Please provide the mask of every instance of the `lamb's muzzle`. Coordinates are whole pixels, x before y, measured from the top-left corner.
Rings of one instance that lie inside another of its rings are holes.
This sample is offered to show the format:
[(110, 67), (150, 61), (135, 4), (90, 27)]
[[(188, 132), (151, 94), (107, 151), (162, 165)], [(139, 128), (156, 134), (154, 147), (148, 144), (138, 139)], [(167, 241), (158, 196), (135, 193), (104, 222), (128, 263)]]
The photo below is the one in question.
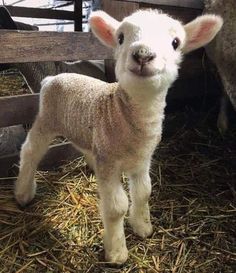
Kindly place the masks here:
[(132, 54), (133, 59), (140, 65), (144, 65), (151, 61), (156, 57), (156, 53), (151, 51), (148, 47), (140, 47), (136, 49)]
[(129, 69), (131, 70), (130, 71), (139, 76), (154, 76), (156, 72), (156, 69), (153, 69), (151, 63), (156, 57), (156, 53), (151, 50), (148, 46), (139, 46), (135, 48), (132, 53), (132, 57), (135, 63), (133, 67)]
[[(149, 10), (150, 11), (138, 11), (120, 22), (101, 11), (93, 13), (90, 19), (91, 28), (100, 41), (115, 50), (117, 83), (109, 84), (93, 78), (71, 73), (48, 77), (42, 84), (39, 113), (22, 147), (19, 176), (15, 186), (15, 196), (18, 203), (24, 205), (30, 202), (35, 194), (36, 185), (34, 181), (34, 175), (38, 164), (45, 153), (51, 140), (57, 135), (63, 135), (69, 139), (84, 153), (90, 164), (94, 168), (98, 183), (102, 221), (104, 225), (104, 243), (106, 260), (113, 263), (124, 263), (128, 256), (123, 225), (125, 215), (128, 209), (128, 199), (120, 181), (122, 172), (125, 172), (129, 179), (131, 203), (129, 211), (129, 221), (135, 233), (144, 238), (151, 235), (153, 229), (151, 223), (148, 201), (151, 193), (151, 181), (149, 173), (152, 155), (161, 138), (164, 115), (165, 101), (167, 91), (178, 75), (178, 69), (182, 59), (183, 52), (198, 48), (210, 41), (220, 28), (222, 22), (220, 18), (215, 16), (203, 16), (185, 26), (178, 21), (164, 14)], [(162, 26), (153, 34), (152, 25)], [(133, 57), (135, 51), (138, 56)]]

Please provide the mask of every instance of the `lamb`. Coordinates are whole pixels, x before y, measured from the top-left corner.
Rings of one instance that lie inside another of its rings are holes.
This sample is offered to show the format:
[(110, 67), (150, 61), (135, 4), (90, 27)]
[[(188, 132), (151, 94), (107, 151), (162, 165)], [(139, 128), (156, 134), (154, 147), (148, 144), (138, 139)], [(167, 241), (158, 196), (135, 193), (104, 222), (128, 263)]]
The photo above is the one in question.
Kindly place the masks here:
[(213, 40), (206, 48), (207, 55), (216, 66), (223, 85), (223, 94), (221, 99), (220, 110), (218, 115), (217, 126), (221, 133), (225, 133), (227, 130), (229, 125), (228, 114), (228, 110), (231, 103), (236, 111), (236, 78), (235, 80), (236, 63), (236, 16), (235, 12), (236, 8), (236, 0), (229, 0), (225, 1), (221, 0), (205, 0), (205, 8), (204, 12), (212, 12), (220, 15), (224, 20), (224, 25), (221, 32), (221, 35), (217, 35), (216, 39)]
[[(15, 185), (15, 197), (18, 203), (23, 206), (29, 203), (35, 196), (36, 186), (34, 176), (38, 163), (46, 152), (50, 142), (56, 135), (62, 135), (70, 139), (78, 149), (84, 153), (86, 159), (93, 168), (97, 177), (100, 200), (101, 215), (104, 226), (104, 238), (105, 258), (108, 262), (121, 264), (127, 260), (128, 254), (124, 231), (124, 217), (128, 209), (128, 199), (121, 183), (121, 175), (124, 171), (129, 179), (131, 203), (129, 211), (129, 222), (135, 233), (144, 238), (151, 235), (153, 231), (150, 216), (148, 201), (151, 191), (151, 183), (149, 172), (152, 155), (157, 145), (161, 139), (166, 95), (168, 89), (177, 77), (183, 54), (205, 45), (212, 40), (222, 25), (222, 18), (212, 15), (204, 15), (185, 25), (161, 12), (152, 10), (142, 10), (136, 12), (119, 22), (102, 11), (97, 11), (92, 14), (89, 21), (93, 32), (103, 44), (114, 49), (117, 62), (115, 70), (118, 82), (109, 84), (91, 77), (70, 73), (47, 77), (42, 82), (39, 112), (25, 142), (22, 147), (21, 154), (19, 175)], [(157, 26), (154, 36), (152, 26)]]

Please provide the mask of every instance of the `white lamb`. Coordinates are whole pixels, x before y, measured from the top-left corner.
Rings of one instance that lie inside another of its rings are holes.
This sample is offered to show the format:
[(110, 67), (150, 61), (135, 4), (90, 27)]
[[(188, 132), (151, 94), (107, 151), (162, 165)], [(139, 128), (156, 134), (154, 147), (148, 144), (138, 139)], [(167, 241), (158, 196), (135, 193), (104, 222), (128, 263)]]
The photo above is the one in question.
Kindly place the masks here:
[(151, 191), (151, 185), (149, 173), (152, 155), (157, 145), (161, 139), (166, 95), (168, 89), (177, 77), (179, 65), (183, 54), (200, 47), (211, 41), (222, 26), (222, 18), (212, 15), (204, 15), (184, 26), (178, 21), (158, 11), (147, 10), (136, 12), (119, 23), (103, 11), (94, 12), (90, 18), (90, 25), (95, 35), (106, 45), (115, 49), (117, 83), (110, 84), (93, 78), (76, 74), (62, 74), (46, 78), (42, 83), (40, 103), (40, 110), (23, 146), (22, 145), (19, 176), (15, 186), (15, 197), (20, 205), (27, 205), (35, 196), (36, 186), (34, 175), (38, 164), (45, 153), (51, 140), (58, 135), (62, 135), (70, 139), (79, 150), (83, 152), (86, 158), (95, 171), (99, 189), (101, 214), (104, 226), (104, 244), (106, 260), (113, 263), (124, 263), (128, 256), (123, 224), (125, 215), (128, 209), (128, 199), (121, 183), (121, 175), (124, 171), (129, 178), (131, 202), (129, 217), (129, 221), (135, 233), (144, 238), (152, 234), (152, 230), (148, 201)]

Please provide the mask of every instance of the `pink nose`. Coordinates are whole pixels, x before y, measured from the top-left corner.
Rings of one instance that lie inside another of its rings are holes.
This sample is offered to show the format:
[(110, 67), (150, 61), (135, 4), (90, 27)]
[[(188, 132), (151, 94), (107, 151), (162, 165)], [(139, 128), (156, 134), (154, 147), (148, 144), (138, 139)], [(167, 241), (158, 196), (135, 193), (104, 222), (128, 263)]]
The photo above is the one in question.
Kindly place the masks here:
[(140, 47), (140, 48), (135, 50), (132, 54), (133, 60), (140, 65), (143, 65), (153, 60), (156, 56), (156, 54), (155, 53), (150, 51), (150, 49), (144, 47)]

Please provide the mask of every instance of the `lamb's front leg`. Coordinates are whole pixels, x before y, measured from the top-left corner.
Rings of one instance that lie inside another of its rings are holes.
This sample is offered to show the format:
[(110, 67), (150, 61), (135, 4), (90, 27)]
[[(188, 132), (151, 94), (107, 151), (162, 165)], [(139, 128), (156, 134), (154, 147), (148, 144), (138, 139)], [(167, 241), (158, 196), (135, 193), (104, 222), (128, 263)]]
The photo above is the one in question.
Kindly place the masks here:
[(147, 167), (138, 169), (135, 173), (128, 174), (129, 177), (130, 193), (132, 203), (131, 203), (129, 215), (129, 222), (132, 227), (134, 232), (143, 238), (147, 237), (151, 235), (153, 231), (152, 225), (150, 219), (150, 213), (148, 201), (151, 193), (151, 181), (149, 173), (149, 166)]
[(103, 171), (99, 172), (96, 171), (98, 182), (100, 198), (100, 206), (101, 214), (104, 226), (104, 239), (105, 257), (108, 262), (120, 264), (124, 263), (127, 259), (128, 255), (128, 251), (126, 245), (126, 241), (124, 231), (124, 217), (128, 209), (128, 199), (126, 194), (122, 186), (120, 179), (120, 172), (116, 172), (111, 174), (106, 174), (106, 168), (103, 168)]

